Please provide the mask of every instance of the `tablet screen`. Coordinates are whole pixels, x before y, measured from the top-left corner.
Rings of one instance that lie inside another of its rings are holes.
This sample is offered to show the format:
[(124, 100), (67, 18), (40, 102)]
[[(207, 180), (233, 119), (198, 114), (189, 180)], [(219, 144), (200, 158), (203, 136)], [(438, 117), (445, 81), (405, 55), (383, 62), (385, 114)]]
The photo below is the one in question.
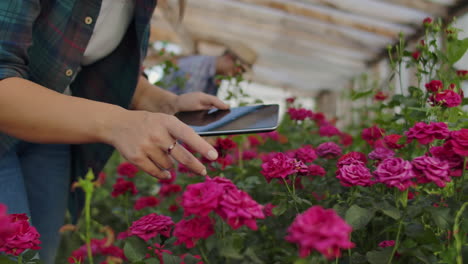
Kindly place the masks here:
[(273, 131), (278, 125), (279, 107), (276, 103), (272, 105), (263, 105), (247, 106), (232, 108), (228, 110), (223, 110), (215, 109), (199, 111), (177, 113), (176, 116), (183, 122), (190, 126), (200, 135), (222, 135), (248, 133), (256, 133)]

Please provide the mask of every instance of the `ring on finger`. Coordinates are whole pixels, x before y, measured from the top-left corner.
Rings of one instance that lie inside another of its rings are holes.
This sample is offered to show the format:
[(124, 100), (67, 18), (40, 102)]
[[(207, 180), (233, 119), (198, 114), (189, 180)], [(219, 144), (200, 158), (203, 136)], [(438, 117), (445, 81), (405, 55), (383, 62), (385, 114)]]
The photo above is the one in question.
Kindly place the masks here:
[(166, 151), (168, 155), (170, 155), (172, 150), (176, 147), (177, 143), (177, 139), (173, 144), (168, 147)]

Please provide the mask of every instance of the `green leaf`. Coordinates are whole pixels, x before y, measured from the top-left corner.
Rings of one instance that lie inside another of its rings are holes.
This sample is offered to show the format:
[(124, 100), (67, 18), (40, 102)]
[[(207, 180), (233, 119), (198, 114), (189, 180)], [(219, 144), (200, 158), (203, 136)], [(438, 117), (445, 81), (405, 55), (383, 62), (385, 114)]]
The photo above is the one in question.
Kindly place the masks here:
[(447, 55), (449, 63), (453, 64), (460, 60), (466, 52), (468, 48), (468, 38), (466, 38), (462, 40), (455, 40), (448, 42), (447, 47)]
[(166, 253), (163, 253), (163, 260), (164, 264), (179, 264), (180, 262), (180, 257), (171, 255)]
[(395, 207), (391, 205), (387, 202), (382, 202), (384, 203), (380, 203), (377, 205), (378, 207), (377, 209), (381, 211), (384, 214), (396, 220), (400, 219), (401, 215), (400, 211)]
[(367, 251), (366, 257), (369, 263), (374, 264), (378, 264), (387, 263), (390, 258), (393, 248), (394, 247), (388, 247), (381, 250), (376, 250), (368, 252)]
[(309, 264), (309, 261), (307, 259), (303, 259), (301, 258), (302, 259), (298, 259), (293, 263), (296, 264)]
[(34, 258), (38, 255), (38, 251), (28, 250), (22, 254), (23, 258), (24, 261), (28, 261), (33, 259)]
[(135, 236), (132, 236), (127, 239), (124, 246), (124, 253), (127, 258), (131, 261), (134, 262), (142, 260), (145, 258), (147, 251), (147, 244), (141, 239)]
[(225, 257), (227, 258), (238, 259), (242, 259), (243, 257), (240, 253), (239, 243), (237, 242), (240, 242), (239, 237), (228, 237), (230, 238), (225, 238), (224, 241), (225, 242), (222, 246), (220, 250), (220, 255)]
[(346, 222), (353, 227), (353, 230), (357, 230), (366, 226), (373, 217), (374, 216), (374, 212), (370, 210), (360, 207), (356, 205), (352, 205), (347, 211), (345, 217)]
[(150, 259), (145, 259), (144, 262), (146, 264), (160, 264), (160, 263), (159, 259), (155, 258), (148, 258)]
[(280, 216), (280, 215), (284, 214), (288, 207), (287, 204), (288, 203), (284, 200), (282, 200), (279, 205), (275, 207), (272, 209), (272, 213), (276, 216)]
[(244, 253), (244, 255), (250, 258), (252, 262), (253, 263), (260, 264), (264, 264), (264, 262), (260, 259), (258, 257), (253, 249), (254, 248), (249, 247)]
[(3, 256), (0, 255), (0, 263), (3, 264), (16, 264), (17, 262), (12, 260), (12, 259), (9, 258), (11, 257)]
[(361, 98), (366, 97), (374, 93), (373, 89), (370, 90), (361, 92), (356, 92), (352, 91), (351, 94), (351, 99), (354, 101)]
[(430, 211), (433, 220), (438, 227), (445, 230), (445, 229), (449, 229), (451, 225), (450, 223), (452, 218), (454, 217), (450, 215), (450, 208), (431, 208)]

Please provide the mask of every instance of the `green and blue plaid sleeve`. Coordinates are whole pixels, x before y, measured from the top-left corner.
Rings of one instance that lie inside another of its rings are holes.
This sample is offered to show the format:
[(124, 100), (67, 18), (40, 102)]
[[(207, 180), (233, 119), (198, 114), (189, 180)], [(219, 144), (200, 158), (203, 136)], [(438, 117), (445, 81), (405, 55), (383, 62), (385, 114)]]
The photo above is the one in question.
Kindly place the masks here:
[(28, 49), (32, 44), (32, 28), (35, 21), (40, 12), (40, 0), (0, 0), (0, 80), (11, 77), (20, 77), (25, 79), (29, 79), (28, 62)]

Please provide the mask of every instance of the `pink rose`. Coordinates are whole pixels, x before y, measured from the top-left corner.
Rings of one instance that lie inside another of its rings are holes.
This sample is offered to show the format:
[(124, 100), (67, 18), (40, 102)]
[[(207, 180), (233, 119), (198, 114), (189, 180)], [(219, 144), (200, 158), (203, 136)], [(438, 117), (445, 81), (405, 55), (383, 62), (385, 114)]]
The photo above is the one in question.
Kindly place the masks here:
[(376, 148), (370, 153), (369, 154), (369, 159), (375, 160), (379, 160), (380, 161), (385, 159), (390, 158), (395, 156), (395, 152), (389, 149), (385, 148)]
[(435, 95), (434, 99), (437, 104), (448, 108), (455, 107), (460, 105), (462, 101), (461, 95), (452, 90), (446, 90), (441, 92), (440, 92)]
[(307, 175), (312, 176), (318, 176), (322, 177), (326, 175), (326, 172), (324, 168), (320, 166), (315, 164), (312, 164), (308, 166), (308, 168)]
[(317, 155), (315, 151), (312, 146), (308, 145), (304, 145), (304, 146), (293, 151), (292, 150), (293, 156), (293, 158), (295, 158), (305, 163), (313, 162), (316, 158), (317, 160)]
[(446, 123), (440, 122), (432, 122), (429, 124), (422, 122), (418, 122), (411, 128), (405, 133), (408, 138), (410, 142), (415, 139), (418, 140), (419, 143), (424, 145), (432, 143), (436, 139), (446, 139), (449, 135), (449, 131)]
[(377, 169), (374, 173), (377, 179), (377, 181), (385, 184), (390, 187), (397, 187), (401, 191), (405, 190), (414, 184), (413, 180), (416, 176), (413, 170), (411, 163), (400, 158), (389, 158), (384, 160), (378, 165)]
[(439, 91), (443, 89), (443, 83), (439, 80), (433, 80), (430, 82), (425, 84), (425, 86), (428, 92), (432, 92), (434, 93)]
[(446, 182), (450, 182), (451, 180), (450, 175), (449, 177), (450, 172), (449, 165), (447, 161), (443, 161), (437, 158), (433, 157), (426, 156), (422, 156), (414, 159), (412, 163), (414, 170), (418, 176), (418, 182), (423, 183), (434, 182), (438, 186), (442, 188), (446, 186)]
[(313, 115), (312, 111), (302, 108), (289, 108), (287, 111), (291, 119), (292, 120), (296, 120), (300, 121), (312, 116)]
[(173, 236), (177, 238), (177, 240), (174, 245), (186, 244), (184, 245), (189, 249), (195, 247), (196, 242), (200, 239), (206, 239), (214, 233), (213, 220), (208, 217), (196, 217), (189, 220), (182, 220), (176, 224), (174, 229)]
[(261, 173), (265, 176), (266, 179), (269, 183), (273, 178), (283, 179), (297, 172), (295, 165), (295, 160), (289, 157), (282, 153), (276, 153), (261, 165), (262, 169)]
[(250, 146), (250, 147), (254, 148), (260, 145), (261, 145), (260, 139), (257, 136), (251, 135), (249, 137), (248, 135), (248, 139)]
[(128, 178), (132, 178), (136, 176), (136, 174), (139, 170), (136, 166), (128, 162), (123, 162), (125, 163), (121, 163), (117, 168), (117, 173), (122, 176), (127, 176)]
[(341, 184), (346, 187), (359, 186), (363, 186), (365, 187), (373, 185), (372, 179), (372, 175), (368, 168), (362, 163), (358, 164), (352, 164), (343, 166), (339, 168), (337, 174), (336, 178), (339, 179)]
[(389, 247), (393, 247), (395, 245), (395, 241), (393, 240), (387, 240), (380, 242), (378, 245), (379, 247), (384, 248)]
[(37, 250), (41, 248), (39, 245), (41, 243), (39, 239), (40, 235), (34, 227), (30, 225), (28, 221), (28, 217), (24, 214), (12, 214), (8, 216), (8, 220), (9, 224), (7, 224), (11, 229), (8, 230), (8, 235), (4, 234), (3, 239), (2, 237), (3, 242), (0, 246), (0, 251), (14, 256), (18, 256), (28, 249)]
[(243, 150), (242, 156), (242, 160), (252, 160), (256, 158), (257, 158), (258, 154), (256, 151), (252, 150), (245, 150), (244, 152)]
[(368, 144), (373, 145), (375, 142), (377, 140), (381, 138), (382, 138), (385, 133), (385, 130), (375, 125), (369, 128), (363, 129), (361, 136)]
[(451, 132), (449, 140), (451, 148), (454, 152), (461, 156), (468, 157), (468, 129), (463, 128), (459, 130)]
[(211, 181), (203, 182), (202, 183), (192, 184), (188, 186), (182, 196), (182, 202), (181, 204), (184, 209), (184, 215), (188, 216), (192, 214), (200, 216), (206, 216), (218, 207), (219, 201), (223, 191), (222, 187), (216, 183)]
[(333, 259), (341, 256), (340, 249), (349, 249), (354, 247), (354, 243), (350, 242), (350, 235), (353, 229), (344, 220), (339, 217), (333, 209), (324, 209), (319, 206), (313, 206), (301, 214), (297, 215), (290, 227), (288, 229), (288, 234), (285, 239), (289, 242), (298, 244), (299, 248), (299, 254), (301, 257), (305, 257), (309, 256), (312, 250), (316, 250), (329, 259)]
[(269, 203), (265, 205), (264, 204), (263, 210), (263, 214), (264, 212), (265, 217), (273, 217), (274, 215), (272, 211), (276, 206), (277, 208), (277, 206), (270, 203)]
[(294, 103), (296, 99), (295, 97), (288, 97), (290, 98), (286, 98), (286, 102), (290, 104)]
[(457, 177), (461, 176), (462, 169), (463, 165), (463, 158), (459, 155), (452, 149), (452, 145), (450, 140), (449, 140), (442, 146), (436, 146), (431, 148), (430, 151), (431, 155), (441, 160), (446, 161), (448, 162), (450, 170), (451, 170), (450, 175), (450, 176)]
[(265, 218), (263, 211), (263, 206), (259, 204), (254, 200), (245, 192), (241, 190), (237, 189), (227, 189), (222, 196), (218, 209), (217, 208), (216, 213), (222, 217), (233, 229), (237, 229), (244, 225), (253, 230), (257, 230), (256, 220)]
[[(105, 238), (100, 240), (98, 239), (91, 239), (91, 250), (93, 256), (111, 256), (120, 258), (125, 259), (123, 250), (116, 246), (112, 245), (108, 245), (108, 240), (109, 239)], [(85, 244), (80, 247), (72, 252), (72, 255), (68, 259), (68, 263), (84, 263), (87, 257), (87, 245)]]
[(316, 150), (317, 154), (321, 157), (328, 158), (335, 158), (341, 155), (342, 154), (342, 150), (341, 149), (336, 143), (332, 142), (326, 142), (319, 145)]
[(362, 163), (365, 164), (367, 163), (367, 159), (365, 154), (360, 152), (356, 152), (352, 151), (354, 152), (350, 152), (344, 155), (339, 158), (337, 163), (338, 167), (341, 167), (345, 165), (356, 164)]
[(215, 146), (216, 149), (220, 152), (223, 150), (228, 150), (237, 148), (237, 145), (232, 139), (228, 138), (222, 139), (224, 138), (217, 138)]
[(322, 137), (332, 137), (336, 135), (340, 135), (341, 132), (334, 126), (330, 124), (324, 124), (326, 125), (322, 125), (319, 129), (319, 135)]
[(135, 202), (134, 207), (135, 210), (141, 210), (145, 208), (152, 207), (156, 207), (159, 203), (160, 202), (156, 197), (152, 196), (147, 196), (149, 197), (141, 197)]
[(160, 234), (170, 238), (171, 229), (174, 224), (171, 218), (163, 215), (159, 215), (155, 213), (151, 213), (151, 214), (144, 216), (137, 220), (133, 222), (129, 229), (130, 235), (135, 235), (146, 241)]
[(433, 21), (432, 18), (428, 17), (426, 17), (423, 21), (423, 25), (426, 26), (427, 26), (431, 25)]
[(381, 91), (377, 92), (374, 96), (374, 99), (377, 101), (384, 101), (388, 96), (388, 95)]
[(411, 56), (412, 56), (414, 60), (418, 61), (421, 55), (421, 52), (417, 50), (413, 52)]
[(126, 181), (122, 178), (118, 178), (116, 182), (113, 186), (113, 190), (111, 194), (112, 197), (117, 197), (127, 192), (131, 192), (134, 195), (138, 193), (138, 191), (136, 188), (136, 187), (133, 182), (127, 181)]
[(345, 133), (341, 133), (340, 136), (340, 141), (339, 143), (346, 147), (349, 146), (351, 146), (353, 143), (353, 139), (352, 135)]
[(174, 184), (163, 184), (160, 189), (159, 194), (162, 197), (167, 197), (173, 194), (174, 194), (178, 193), (182, 191), (182, 187), (180, 185)]
[(401, 135), (393, 134), (389, 134), (391, 135), (386, 135), (384, 138), (384, 142), (387, 147), (391, 149), (400, 149), (404, 147), (404, 144), (398, 144), (398, 142), (402, 137)]

